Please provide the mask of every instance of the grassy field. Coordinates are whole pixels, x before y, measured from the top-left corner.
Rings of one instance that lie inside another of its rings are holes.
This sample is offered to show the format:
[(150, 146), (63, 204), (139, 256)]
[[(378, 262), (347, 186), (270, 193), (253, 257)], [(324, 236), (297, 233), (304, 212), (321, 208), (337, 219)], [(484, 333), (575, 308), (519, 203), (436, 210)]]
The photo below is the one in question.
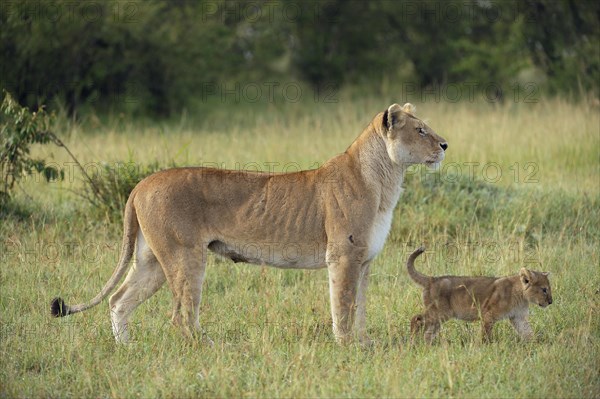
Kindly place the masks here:
[[(406, 177), (406, 190), (397, 207), (391, 234), (382, 253), (374, 261), (367, 308), (369, 333), (376, 342), (371, 348), (336, 346), (331, 332), (326, 271), (287, 271), (240, 264), (209, 257), (200, 321), (215, 344), (212, 348), (184, 340), (168, 321), (172, 294), (165, 287), (136, 311), (130, 327), (133, 343), (122, 347), (113, 342), (106, 302), (88, 312), (61, 319), (50, 318), (49, 301), (58, 294), (71, 304), (89, 300), (98, 292), (116, 265), (121, 238), (121, 225), (91, 216), (89, 206), (69, 190), (79, 190), (82, 178), (60, 149), (48, 147), (35, 150), (54, 159), (65, 171), (66, 181), (47, 184), (33, 177), (26, 180), (14, 199), (21, 205), (2, 210), (0, 233), (0, 397), (525, 397), (600, 397), (600, 111), (590, 103), (571, 104), (560, 100), (544, 100), (534, 104), (420, 103), (416, 112), (449, 142), (448, 156), (440, 172), (415, 167)], [(226, 107), (219, 113), (160, 124), (127, 121), (118, 117), (102, 123), (90, 117), (80, 126), (67, 125), (59, 132), (91, 174), (103, 162), (118, 165), (123, 162), (200, 165), (216, 163), (225, 167), (282, 171), (313, 167), (345, 149), (377, 113), (394, 99), (369, 98), (328, 104), (294, 104), (262, 108)], [(522, 343), (506, 321), (497, 324), (493, 344), (480, 344), (478, 323), (449, 322), (444, 325), (439, 342), (431, 347), (409, 343), (409, 319), (420, 310), (420, 290), (408, 278), (404, 264), (409, 253), (423, 242), (429, 249), (416, 266), (426, 274), (508, 275), (524, 267), (551, 272), (554, 304), (546, 309), (531, 308), (531, 322), (536, 333), (534, 342)]]

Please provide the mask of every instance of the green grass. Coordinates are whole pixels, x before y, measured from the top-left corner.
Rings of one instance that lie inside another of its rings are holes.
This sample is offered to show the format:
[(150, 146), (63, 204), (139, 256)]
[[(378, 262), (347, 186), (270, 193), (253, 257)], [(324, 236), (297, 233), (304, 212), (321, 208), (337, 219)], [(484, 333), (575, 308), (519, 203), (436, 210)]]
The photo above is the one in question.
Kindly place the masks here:
[[(336, 346), (331, 333), (326, 271), (292, 271), (236, 264), (210, 257), (201, 310), (201, 323), (215, 343), (213, 348), (185, 341), (169, 322), (171, 295), (166, 287), (136, 310), (131, 324), (132, 344), (120, 347), (113, 342), (106, 302), (88, 312), (57, 320), (49, 317), (49, 301), (60, 294), (70, 303), (86, 301), (97, 293), (117, 263), (122, 227), (91, 215), (89, 206), (69, 191), (81, 189), (80, 175), (51, 185), (31, 177), (22, 185), (33, 201), (18, 191), (14, 204), (0, 212), (0, 397), (467, 397), (596, 397), (600, 396), (600, 261), (597, 248), (600, 240), (600, 112), (591, 105), (549, 100), (534, 104), (512, 104), (494, 107), (483, 104), (421, 104), (417, 112), (451, 144), (445, 166), (438, 174), (417, 167), (406, 177), (406, 190), (397, 207), (392, 230), (385, 247), (373, 263), (368, 303), (368, 330), (376, 342), (372, 348)], [(154, 125), (121, 121), (95, 125), (93, 119), (79, 126), (65, 126), (64, 136), (72, 151), (91, 169), (101, 162), (120, 162), (196, 164), (215, 162), (230, 167), (277, 162), (278, 172), (286, 165), (310, 167), (344, 150), (376, 113), (392, 101), (369, 98), (319, 106), (297, 104), (260, 110), (229, 109), (206, 118)], [(506, 321), (495, 326), (494, 342), (486, 346), (479, 341), (479, 325), (452, 321), (445, 324), (438, 345), (409, 344), (409, 319), (421, 309), (420, 290), (409, 280), (404, 265), (408, 254), (424, 241), (429, 250), (417, 265), (424, 273), (504, 275), (516, 273), (521, 266), (550, 271), (555, 304), (545, 309), (531, 308), (531, 322), (536, 333), (534, 342), (522, 343)], [(60, 165), (71, 161), (58, 150), (48, 147), (36, 149), (43, 157), (52, 154)]]

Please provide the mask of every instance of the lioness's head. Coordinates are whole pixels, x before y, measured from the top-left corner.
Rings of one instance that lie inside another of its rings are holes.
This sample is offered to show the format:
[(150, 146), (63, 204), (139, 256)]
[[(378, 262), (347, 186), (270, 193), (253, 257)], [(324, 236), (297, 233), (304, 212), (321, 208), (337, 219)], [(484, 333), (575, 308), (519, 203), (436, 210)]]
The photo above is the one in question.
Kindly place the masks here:
[(551, 289), (548, 277), (550, 273), (533, 271), (523, 268), (520, 271), (520, 278), (525, 298), (530, 302), (537, 304), (542, 307), (545, 307), (552, 304), (552, 298)]
[(411, 103), (407, 103), (402, 107), (397, 104), (393, 104), (384, 112), (383, 119), (384, 138), (386, 142), (386, 146), (389, 156), (393, 162), (400, 165), (425, 164), (430, 167), (437, 168), (443, 160), (445, 155), (445, 151), (448, 147), (446, 140), (435, 133), (433, 129), (428, 126), (421, 120), (413, 115), (415, 108)]

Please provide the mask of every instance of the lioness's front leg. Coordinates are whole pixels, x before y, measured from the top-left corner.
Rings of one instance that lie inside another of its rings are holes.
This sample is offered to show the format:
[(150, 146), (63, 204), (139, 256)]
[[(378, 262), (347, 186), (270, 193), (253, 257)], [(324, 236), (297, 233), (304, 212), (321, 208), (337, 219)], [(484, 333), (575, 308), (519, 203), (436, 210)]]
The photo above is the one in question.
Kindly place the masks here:
[(352, 246), (344, 246), (341, 248), (335, 245), (328, 245), (327, 260), (329, 278), (330, 296), (333, 325), (333, 330), (336, 340), (340, 343), (350, 343), (354, 337), (353, 333), (356, 316), (357, 302), (357, 293), (361, 267), (363, 263), (364, 251)]

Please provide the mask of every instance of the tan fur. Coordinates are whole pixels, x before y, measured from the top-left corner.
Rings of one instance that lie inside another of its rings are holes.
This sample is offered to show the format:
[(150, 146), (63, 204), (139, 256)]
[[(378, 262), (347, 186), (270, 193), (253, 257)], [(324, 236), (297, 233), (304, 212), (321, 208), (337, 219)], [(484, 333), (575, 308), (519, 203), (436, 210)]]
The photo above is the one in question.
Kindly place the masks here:
[(199, 307), (208, 249), (236, 262), (270, 265), (283, 268), (328, 268), (333, 329), (338, 342), (348, 342), (356, 337), (367, 342), (365, 302), (370, 262), (382, 248), (391, 225), (392, 214), (400, 195), (404, 173), (409, 165), (421, 163), (432, 166), (442, 162), (447, 145), (444, 139), (412, 114), (414, 109), (409, 103), (403, 107), (393, 103), (385, 112), (380, 112), (345, 152), (331, 159), (318, 169), (286, 174), (253, 173), (201, 168), (178, 168), (155, 173), (139, 183), (131, 193), (125, 211), (123, 251), (118, 267), (100, 294), (88, 304), (68, 306), (58, 297), (53, 304), (53, 315), (62, 316), (84, 310), (98, 303), (113, 289), (125, 270), (137, 239), (137, 260), (122, 285), (110, 299), (113, 331), (117, 340), (126, 340), (126, 321), (137, 306), (156, 292), (166, 280), (173, 294), (173, 321), (189, 335), (199, 330)]
[(407, 262), (407, 267), (410, 277), (418, 284), (423, 287), (423, 301), (426, 309), (424, 313), (414, 316), (411, 320), (411, 331), (414, 336), (425, 329), (425, 339), (429, 344), (434, 339), (442, 323), (449, 319), (454, 318), (469, 321), (481, 320), (483, 341), (490, 341), (493, 323), (507, 317), (515, 329), (524, 339), (529, 339), (533, 336), (533, 332), (528, 321), (528, 304), (532, 303), (544, 307), (552, 303), (551, 287), (548, 278), (549, 273), (529, 270), (522, 268), (518, 275), (506, 277), (472, 277), (450, 276), (430, 277), (417, 272), (414, 267), (414, 261), (425, 249), (421, 247), (411, 254)]

